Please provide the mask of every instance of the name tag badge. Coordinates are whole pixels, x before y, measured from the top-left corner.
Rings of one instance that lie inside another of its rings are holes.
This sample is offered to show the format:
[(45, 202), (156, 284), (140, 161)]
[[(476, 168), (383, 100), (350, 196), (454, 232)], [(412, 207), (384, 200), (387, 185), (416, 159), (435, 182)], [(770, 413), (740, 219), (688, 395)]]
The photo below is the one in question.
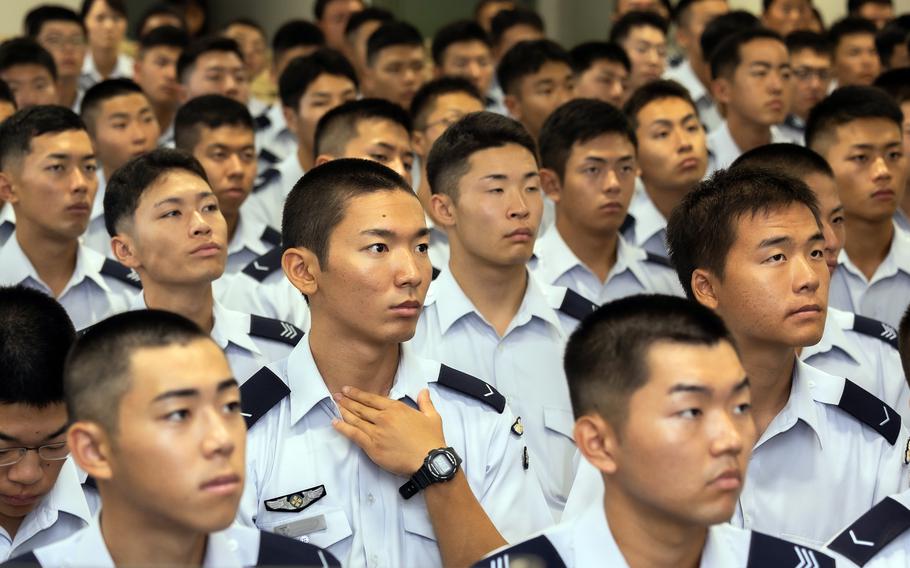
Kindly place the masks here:
[(327, 526), (324, 514), (317, 516), (291, 522), (274, 528), (274, 533), (290, 538), (296, 538), (316, 532), (326, 530)]

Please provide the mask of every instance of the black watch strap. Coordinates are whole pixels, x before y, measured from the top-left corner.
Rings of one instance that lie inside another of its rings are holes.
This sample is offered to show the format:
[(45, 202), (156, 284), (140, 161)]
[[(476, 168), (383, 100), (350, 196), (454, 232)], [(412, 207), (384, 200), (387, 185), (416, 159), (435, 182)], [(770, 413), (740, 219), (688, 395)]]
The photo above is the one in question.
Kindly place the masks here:
[(403, 485), (399, 488), (399, 492), (402, 497), (407, 500), (415, 495), (421, 490), (425, 489), (434, 482), (433, 481), (427, 469), (427, 465), (424, 465)]

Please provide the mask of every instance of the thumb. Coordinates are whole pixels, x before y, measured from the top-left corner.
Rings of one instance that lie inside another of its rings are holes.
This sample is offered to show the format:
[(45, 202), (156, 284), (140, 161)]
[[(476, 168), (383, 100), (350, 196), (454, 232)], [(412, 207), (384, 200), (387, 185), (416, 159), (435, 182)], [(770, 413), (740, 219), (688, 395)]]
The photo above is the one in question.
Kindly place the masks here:
[(428, 388), (424, 388), (419, 393), (417, 402), (419, 411), (427, 416), (436, 416), (437, 414), (436, 410), (431, 400)]

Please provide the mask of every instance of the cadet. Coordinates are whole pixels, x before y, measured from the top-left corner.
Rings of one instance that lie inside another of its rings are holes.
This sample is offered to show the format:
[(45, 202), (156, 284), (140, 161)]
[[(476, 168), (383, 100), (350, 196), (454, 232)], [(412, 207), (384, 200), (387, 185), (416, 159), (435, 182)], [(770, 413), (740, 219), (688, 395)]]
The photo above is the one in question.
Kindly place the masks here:
[(409, 23), (400, 21), (391, 21), (382, 24), (367, 40), (366, 63), (362, 87), (364, 96), (384, 99), (408, 109), (416, 92), (428, 78), (423, 38), (418, 30)]
[(226, 275), (235, 274), (254, 259), (279, 245), (280, 237), (279, 231), (261, 220), (262, 215), (258, 216), (246, 211), (244, 206), (252, 190), (257, 168), (254, 121), (247, 108), (235, 100), (219, 95), (203, 95), (188, 102), (179, 109), (175, 119), (175, 142), (176, 148), (192, 155), (199, 161), (218, 200), (219, 208), (227, 224), (227, 254)]
[(14, 38), (0, 43), (0, 79), (7, 83), (14, 95), (17, 108), (22, 109), (37, 105), (59, 105), (59, 95), (56, 88), (57, 72), (52, 55), (34, 40), (29, 38)]
[(24, 24), (26, 35), (35, 40), (53, 56), (57, 73), (57, 83), (58, 103), (77, 112), (83, 92), (80, 88), (79, 83), (87, 47), (85, 27), (81, 18), (72, 10), (63, 6), (41, 5), (29, 12), (26, 16)]
[[(484, 99), (491, 88), (495, 69), (492, 58), (492, 47), (487, 33), (473, 20), (459, 20), (440, 28), (434, 36), (431, 50), (434, 63), (434, 72), (436, 77), (463, 77), (471, 82)], [(485, 98), (484, 104), (488, 104)]]
[(80, 114), (92, 141), (100, 167), (97, 171), (98, 177), (98, 188), (89, 226), (83, 237), (83, 243), (106, 256), (113, 258), (110, 245), (110, 238), (104, 226), (103, 203), (107, 178), (131, 158), (155, 149), (160, 135), (160, 128), (149, 100), (139, 86), (130, 79), (119, 78), (100, 81), (88, 89), (83, 97)]
[(789, 111), (792, 95), (790, 87), (791, 71), (787, 48), (780, 35), (764, 28), (754, 28), (735, 32), (721, 40), (711, 55), (712, 89), (715, 100), (725, 107), (725, 119), (707, 138), (708, 150), (712, 153), (713, 161), (711, 170), (726, 168), (742, 153), (758, 146), (774, 142), (790, 142), (777, 127), (784, 119)]
[(67, 352), (75, 339), (75, 330), (65, 310), (53, 299), (38, 291), (17, 286), (0, 288), (0, 366), (3, 376), (0, 386), (0, 521), (0, 561), (67, 537), (90, 523), (98, 503), (95, 495), (83, 493), (78, 472), (72, 461), (66, 460), (69, 453), (65, 437), (68, 420), (63, 398), (63, 367)]
[(76, 114), (61, 106), (38, 106), (19, 111), (0, 125), (0, 197), (11, 205), (16, 217), (16, 230), (0, 250), (0, 285), (22, 284), (42, 291), (57, 299), (67, 311), (77, 329), (82, 329), (113, 313), (125, 310), (140, 286), (138, 276), (127, 268), (80, 243), (79, 238), (88, 226), (98, 183), (96, 156), (84, 125)]
[[(903, 115), (903, 123), (902, 127), (904, 152), (910, 151), (910, 66), (906, 68), (896, 69), (882, 74), (876, 79), (875, 86), (882, 89), (891, 96), (900, 107)], [(898, 228), (910, 233), (910, 182), (910, 173), (908, 171), (906, 187), (902, 201), (895, 212), (894, 220)], [(907, 39), (910, 40), (910, 34)]]
[(634, 296), (606, 304), (583, 322), (566, 346), (565, 366), (575, 414), (574, 438), (588, 468), (594, 471), (605, 497), (588, 502), (581, 516), (548, 529), (539, 536), (495, 553), (475, 567), (496, 568), (526, 558), (533, 566), (549, 567), (629, 566), (722, 568), (784, 566), (834, 567), (834, 561), (820, 553), (768, 535), (739, 529), (726, 523), (736, 508), (756, 432), (750, 408), (750, 381), (739, 360), (733, 339), (718, 316), (693, 302), (665, 296)]
[(511, 48), (521, 42), (541, 40), (546, 38), (544, 22), (538, 13), (527, 8), (515, 6), (501, 9), (491, 18), (489, 32), (497, 65)]
[(395, 19), (394, 15), (386, 9), (370, 6), (352, 14), (345, 25), (345, 52), (349, 60), (356, 70), (358, 78), (362, 80), (366, 71), (366, 54), (368, 37), (384, 23)]
[[(7, 202), (0, 197), (0, 249), (4, 245), (12, 234), (15, 228), (15, 216), (12, 206), (6, 203)], [(16, 112), (15, 101), (9, 88), (6, 83), (0, 80), (0, 125)]]
[(637, 156), (637, 138), (631, 123), (622, 112), (607, 103), (589, 99), (576, 99), (561, 106), (545, 122), (540, 141), (542, 187), (556, 205), (555, 226), (537, 241), (531, 265), (533, 274), (547, 284), (566, 287), (599, 304), (638, 293), (663, 293), (682, 296), (683, 292), (668, 260), (627, 242), (620, 234), (639, 171)]
[(142, 89), (149, 101), (159, 125), (161, 133), (158, 141), (160, 146), (169, 146), (173, 144), (173, 121), (180, 102), (180, 93), (177, 80), (177, 61), (189, 42), (186, 32), (181, 29), (170, 26), (161, 26), (153, 29), (140, 37), (138, 51), (134, 66), (133, 79)]
[(910, 565), (910, 508), (910, 490), (885, 498), (847, 527), (829, 542), (827, 547), (859, 566), (871, 568), (898, 568)]
[(516, 421), (502, 396), (487, 383), (434, 361), (422, 359), (407, 341), (413, 336), (431, 274), (423, 209), (404, 179), (373, 161), (338, 159), (307, 172), (288, 197), (282, 225), (284, 253), (281, 264), (288, 279), (308, 299), (312, 315), (311, 330), (287, 359), (268, 366), (242, 386), (242, 397), (249, 430), (248, 484), (241, 508), (239, 521), (324, 546), (350, 566), (459, 566), (472, 563), (508, 539), (517, 539), (552, 522), (533, 471), (523, 469), (524, 440), (512, 429)]
[(811, 0), (763, 0), (763, 8), (761, 16), (763, 25), (784, 37), (793, 32), (804, 28), (810, 16), (812, 8)]
[(895, 328), (898, 324), (900, 316), (910, 300), (910, 234), (896, 227), (893, 219), (905, 192), (908, 168), (902, 141), (902, 113), (897, 104), (886, 94), (878, 89), (869, 87), (845, 87), (834, 92), (811, 110), (806, 130), (807, 145), (824, 157), (832, 168), (844, 205), (846, 236), (846, 244), (831, 283), (830, 303), (835, 307), (880, 320)]
[(528, 433), (529, 462), (534, 465), (553, 514), (560, 514), (574, 473), (569, 395), (559, 362), (567, 336), (578, 320), (597, 306), (575, 293), (543, 283), (530, 276), (526, 264), (531, 258), (543, 207), (535, 143), (517, 121), (490, 112), (472, 113), (451, 127), (435, 142), (426, 166), (432, 194), (432, 215), (448, 235), (451, 257), (429, 291), (413, 343), (420, 352), (484, 379), (502, 392), (520, 420), (515, 421), (514, 435), (519, 438), (526, 429)]
[(637, 188), (628, 209), (628, 218), (623, 227), (623, 235), (628, 242), (664, 258), (668, 256), (666, 245), (666, 221), (671, 212), (682, 199), (704, 176), (709, 164), (706, 136), (696, 104), (682, 86), (673, 81), (657, 80), (637, 89), (622, 108), (634, 127), (638, 143), (638, 163), (642, 188)]
[(595, 98), (611, 104), (619, 109), (628, 96), (628, 79), (631, 68), (631, 64), (624, 50), (619, 46), (610, 42), (592, 41), (576, 45), (569, 53), (575, 78), (575, 96), (582, 98)]
[(787, 36), (785, 41), (789, 52), (792, 74), (791, 87), (792, 95), (790, 111), (783, 124), (779, 126), (783, 134), (800, 144), (804, 144), (805, 123), (812, 108), (827, 96), (830, 87), (832, 74), (831, 49), (825, 36), (812, 31), (797, 31)]
[(343, 50), (345, 46), (344, 41), (344, 33), (347, 22), (352, 14), (364, 8), (364, 3), (360, 0), (315, 0), (313, 11), (314, 19), (325, 36), (326, 44), (331, 48), (338, 50)]
[(221, 349), (192, 322), (168, 312), (146, 310), (117, 315), (94, 326), (81, 337), (68, 357), (64, 377), (67, 410), (72, 421), (65, 439), (76, 463), (94, 479), (103, 500), (103, 512), (86, 528), (61, 541), (38, 548), (11, 561), (12, 565), (107, 567), (144, 564), (183, 566), (249, 566), (286, 564), (312, 566), (339, 566), (332, 554), (310, 545), (232, 525), (244, 483), (245, 426), (240, 411), (239, 389)]
[(302, 331), (289, 323), (227, 309), (214, 299), (212, 283), (224, 274), (227, 252), (227, 224), (219, 208), (218, 198), (209, 185), (203, 168), (194, 157), (178, 150), (160, 149), (132, 160), (115, 172), (110, 181), (104, 203), (105, 222), (112, 241), (113, 252), (123, 264), (135, 270), (143, 284), (143, 295), (135, 297), (130, 307), (134, 309), (150, 308), (167, 310), (183, 315), (211, 334), (214, 341), (225, 351), (236, 378), (241, 383), (254, 374), (261, 366), (286, 356), (303, 335)]
[[(800, 358), (814, 367), (839, 377), (848, 377), (898, 411), (906, 424), (910, 417), (910, 389), (903, 379), (896, 334), (891, 327), (879, 321), (829, 306), (821, 342), (800, 350)], [(751, 150), (736, 160), (732, 167), (762, 168), (776, 171), (801, 180), (812, 190), (818, 200), (820, 221), (824, 238), (824, 254), (829, 273), (834, 274), (846, 239), (844, 224), (844, 208), (830, 167), (824, 159), (812, 150), (793, 144), (771, 144)]]
[(833, 66), (835, 82), (838, 87), (857, 85), (871, 86), (881, 71), (881, 62), (875, 44), (876, 26), (871, 22), (863, 18), (855, 17), (848, 17), (835, 22), (829, 29), (827, 35), (833, 54)]
[(618, 19), (611, 28), (609, 40), (621, 46), (629, 57), (631, 64), (628, 86), (630, 92), (662, 76), (666, 66), (668, 23), (664, 18), (650, 11), (630, 11)]
[(180, 55), (177, 62), (177, 79), (180, 83), (181, 103), (205, 94), (219, 94), (232, 98), (245, 105), (248, 103), (250, 86), (240, 49), (237, 43), (229, 38), (218, 36), (210, 36), (191, 43)]

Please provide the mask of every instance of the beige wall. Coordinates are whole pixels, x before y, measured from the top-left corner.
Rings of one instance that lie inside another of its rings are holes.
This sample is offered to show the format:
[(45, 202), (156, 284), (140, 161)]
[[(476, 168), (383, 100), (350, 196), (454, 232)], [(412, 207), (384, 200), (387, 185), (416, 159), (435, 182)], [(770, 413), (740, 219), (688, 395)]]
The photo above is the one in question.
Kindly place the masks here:
[[(50, 3), (46, 0), (0, 0), (0, 37), (8, 37), (18, 35), (22, 33), (22, 23), (27, 12), (39, 5), (45, 3)], [(53, 0), (54, 4), (69, 6), (77, 11), (81, 5), (81, 0)]]

